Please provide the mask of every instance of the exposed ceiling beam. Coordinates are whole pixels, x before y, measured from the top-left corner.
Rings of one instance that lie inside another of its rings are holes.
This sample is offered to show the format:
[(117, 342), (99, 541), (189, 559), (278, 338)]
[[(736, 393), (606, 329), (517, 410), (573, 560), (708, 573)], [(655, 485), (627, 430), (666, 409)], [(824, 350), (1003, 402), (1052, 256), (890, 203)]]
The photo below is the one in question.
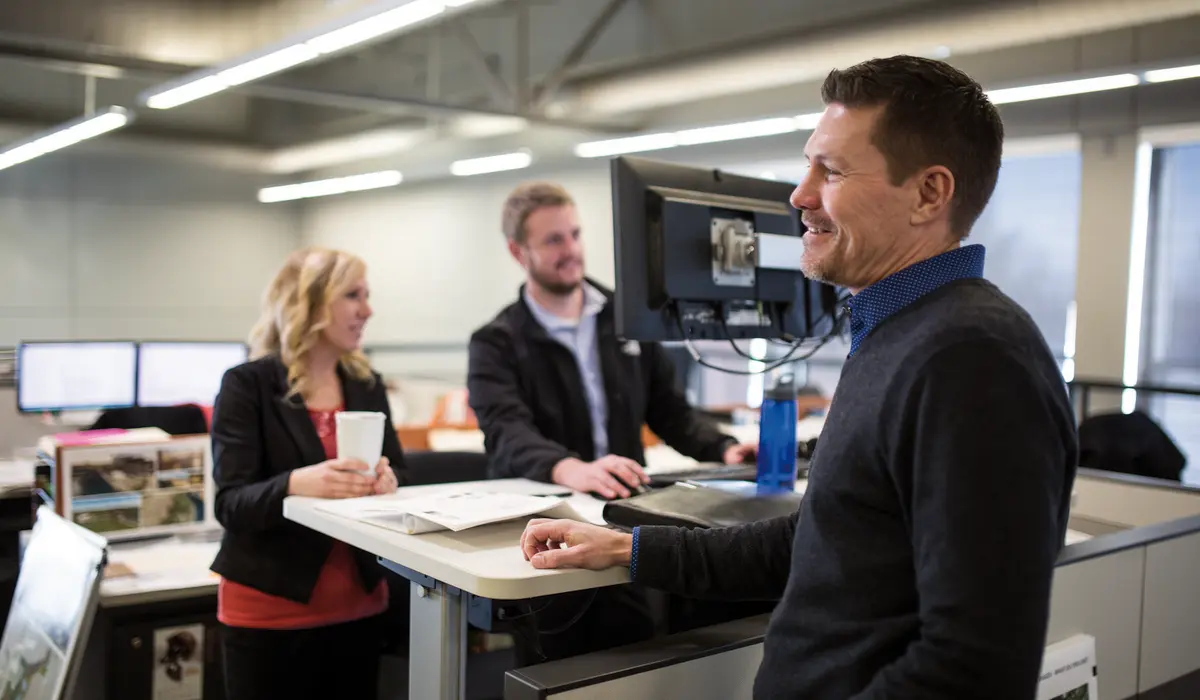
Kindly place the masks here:
[(581, 36), (569, 50), (559, 65), (543, 80), (541, 85), (534, 90), (533, 103), (539, 107), (543, 107), (554, 98), (570, 71), (575, 68), (591, 49), (613, 19), (629, 0), (610, 0), (598, 16), (588, 25)]
[(487, 55), (470, 29), (461, 18), (456, 18), (449, 21), (449, 26), (466, 50), (471, 64), (495, 105), (514, 105), (514, 93), (512, 88), (500, 73), (494, 61)]
[[(304, 104), (356, 110), (397, 116), (440, 115), (460, 116), (465, 115), (519, 117), (531, 122), (606, 133), (625, 133), (637, 128), (637, 124), (617, 118), (594, 120), (580, 118), (562, 119), (533, 113), (525, 114), (506, 110), (438, 102), (417, 98), (346, 93), (322, 87), (277, 81), (252, 83), (236, 86), (230, 91), (248, 96)], [(6, 46), (0, 40), (0, 60), (11, 60), (58, 72), (151, 83), (188, 72), (191, 68), (127, 57), (108, 56), (103, 59), (74, 55), (67, 51)]]

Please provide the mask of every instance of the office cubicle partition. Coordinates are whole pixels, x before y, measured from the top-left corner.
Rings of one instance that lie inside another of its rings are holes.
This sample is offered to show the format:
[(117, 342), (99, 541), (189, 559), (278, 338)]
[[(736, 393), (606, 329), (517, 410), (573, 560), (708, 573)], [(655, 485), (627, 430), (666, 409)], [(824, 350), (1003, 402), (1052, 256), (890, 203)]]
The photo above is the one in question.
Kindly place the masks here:
[[(1200, 698), (1200, 490), (1162, 481), (1081, 470), (1078, 480), (1070, 528), (1093, 535), (1090, 539), (1067, 545), (1059, 558), (1053, 583), (1047, 645), (1085, 634), (1095, 637), (1099, 696), (1107, 700), (1179, 700)], [(747, 699), (760, 661), (767, 618), (763, 616), (693, 631), (650, 642), (510, 671), (505, 684), (505, 700), (629, 700), (678, 698), (724, 700)]]

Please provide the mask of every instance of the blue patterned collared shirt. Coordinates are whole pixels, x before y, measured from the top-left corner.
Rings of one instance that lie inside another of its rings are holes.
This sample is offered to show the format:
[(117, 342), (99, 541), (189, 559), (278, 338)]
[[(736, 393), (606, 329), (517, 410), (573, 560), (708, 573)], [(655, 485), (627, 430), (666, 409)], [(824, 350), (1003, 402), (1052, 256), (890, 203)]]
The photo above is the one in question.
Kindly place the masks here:
[(974, 244), (955, 249), (908, 267), (862, 290), (849, 301), (852, 356), (873, 329), (889, 317), (926, 295), (951, 282), (962, 279), (982, 278), (986, 251), (982, 245)]

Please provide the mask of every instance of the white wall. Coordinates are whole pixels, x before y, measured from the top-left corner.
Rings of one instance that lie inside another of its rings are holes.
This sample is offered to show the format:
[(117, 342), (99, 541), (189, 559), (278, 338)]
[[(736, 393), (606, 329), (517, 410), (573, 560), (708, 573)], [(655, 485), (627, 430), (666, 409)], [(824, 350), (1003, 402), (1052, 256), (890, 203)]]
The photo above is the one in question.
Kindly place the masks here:
[(587, 273), (605, 285), (613, 284), (612, 211), (607, 163), (596, 163), (570, 172), (540, 173), (527, 171), (458, 179), (435, 184), (392, 189), (308, 202), (303, 215), (303, 243), (344, 249), (362, 255), (368, 263), (375, 317), (367, 328), (367, 344), (417, 342), (466, 343), (471, 331), (491, 319), (503, 307), (515, 299), (524, 273), (508, 253), (500, 226), (501, 206), (513, 186), (527, 179), (550, 179), (565, 186), (576, 200), (582, 224)]
[[(299, 211), (295, 206), (262, 206), (254, 198), (258, 183), (254, 177), (180, 162), (168, 164), (157, 160), (73, 155), (64, 152), (0, 172), (0, 346), (13, 345), (23, 340), (90, 338), (165, 339), (244, 339), (256, 317), (260, 295), (283, 258), (299, 242)], [(69, 429), (16, 413), (13, 390), (0, 389), (0, 461), (18, 448), (31, 446), (39, 435)]]
[(256, 316), (259, 299), (272, 274), (299, 239), (298, 207), (286, 205), (268, 208), (253, 199), (257, 184), (253, 177), (180, 163), (60, 154), (0, 172), (0, 345), (11, 345), (21, 340), (71, 338), (244, 339)]

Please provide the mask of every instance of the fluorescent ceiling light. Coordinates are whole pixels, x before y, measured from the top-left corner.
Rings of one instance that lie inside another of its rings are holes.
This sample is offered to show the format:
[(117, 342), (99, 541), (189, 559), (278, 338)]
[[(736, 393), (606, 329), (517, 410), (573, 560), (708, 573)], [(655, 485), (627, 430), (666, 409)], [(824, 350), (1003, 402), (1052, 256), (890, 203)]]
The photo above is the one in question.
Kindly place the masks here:
[(1148, 71), (1144, 75), (1144, 79), (1148, 82), (1155, 83), (1194, 78), (1200, 77), (1200, 64)]
[[(811, 113), (789, 118), (777, 118), (679, 131), (648, 134), (578, 144), (575, 148), (576, 155), (585, 158), (603, 157), (673, 148), (680, 146), (726, 141), (814, 129), (823, 113)], [(1143, 82), (1138, 75), (1131, 73), (1113, 75), (986, 91), (992, 104), (1006, 104), (1133, 87)], [(1200, 64), (1145, 72), (1145, 81), (1160, 82), (1200, 77)]]
[(340, 194), (394, 186), (402, 183), (402, 173), (391, 170), (285, 185), (264, 188), (258, 191), (258, 201), (265, 203), (270, 203)]
[(333, 167), (356, 161), (385, 157), (407, 150), (432, 137), (432, 132), (425, 130), (410, 130), (395, 128), (385, 128), (363, 132), (345, 137), (339, 137), (285, 148), (275, 151), (267, 157), (264, 168), (270, 173), (287, 174)]
[(673, 148), (679, 145), (678, 140), (675, 133), (654, 133), (578, 144), (575, 148), (576, 155), (585, 158), (592, 158)]
[(647, 134), (578, 144), (575, 148), (575, 155), (586, 158), (603, 157), (673, 148), (679, 146), (703, 144), (746, 139), (813, 129), (822, 113), (816, 113), (783, 118), (774, 118), (670, 132)]
[(280, 72), (323, 56), (409, 29), (449, 11), (456, 12), (468, 5), (497, 1), (493, 0), (380, 0), (362, 11), (354, 13), (338, 25), (311, 32), (224, 66), (201, 70), (156, 87), (142, 94), (141, 101), (153, 109), (168, 109)]
[(328, 53), (368, 41), (438, 15), (446, 9), (445, 0), (413, 0), (407, 4), (359, 21), (310, 40), (307, 44), (321, 53)]
[(797, 130), (795, 118), (774, 118), (726, 125), (691, 129), (677, 132), (675, 135), (680, 145), (693, 145), (728, 141), (787, 133)]
[(987, 95), (993, 104), (1003, 104), (1044, 99), (1088, 93), (1136, 86), (1140, 81), (1136, 74), (1127, 73), (1100, 77), (987, 91)]
[(113, 106), (96, 113), (68, 122), (0, 150), (0, 170), (2, 170), (123, 127), (132, 121), (132, 114), (121, 107)]
[(518, 152), (485, 157), (455, 161), (450, 167), (451, 173), (457, 176), (468, 176), (505, 171), (523, 169), (532, 164), (532, 157), (530, 153), (522, 151)]

